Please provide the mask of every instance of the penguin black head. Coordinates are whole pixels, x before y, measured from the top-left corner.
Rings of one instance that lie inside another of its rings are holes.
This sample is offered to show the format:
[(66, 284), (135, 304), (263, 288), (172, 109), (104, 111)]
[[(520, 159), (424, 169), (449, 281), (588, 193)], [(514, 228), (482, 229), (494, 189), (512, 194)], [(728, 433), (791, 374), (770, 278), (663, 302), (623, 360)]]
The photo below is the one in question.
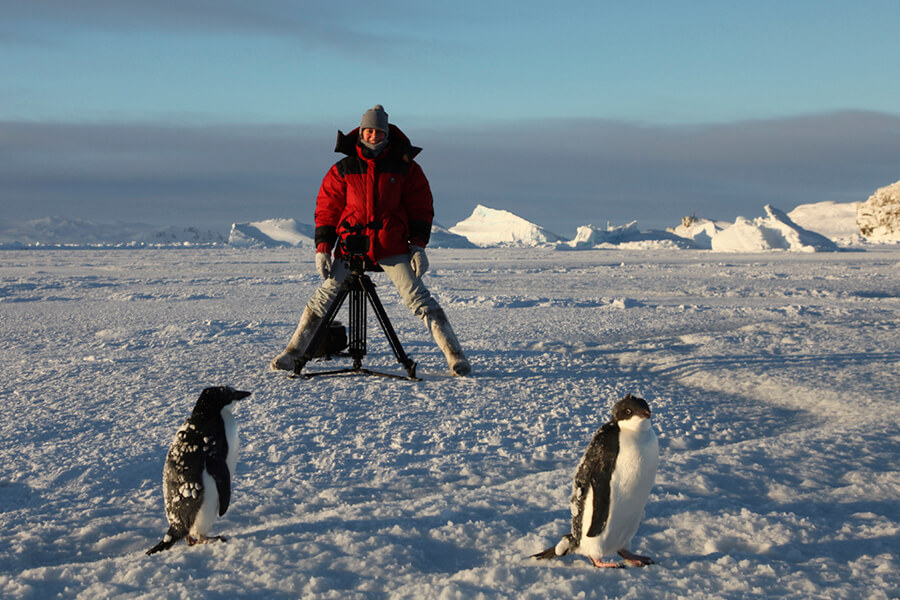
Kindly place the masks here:
[(651, 418), (651, 411), (648, 404), (644, 399), (629, 394), (615, 403), (612, 412), (612, 422), (617, 423), (631, 419), (642, 420)]
[(252, 392), (236, 390), (228, 386), (220, 386), (216, 387), (208, 387), (202, 390), (193, 410), (193, 414), (206, 413), (217, 413), (233, 402), (249, 396)]

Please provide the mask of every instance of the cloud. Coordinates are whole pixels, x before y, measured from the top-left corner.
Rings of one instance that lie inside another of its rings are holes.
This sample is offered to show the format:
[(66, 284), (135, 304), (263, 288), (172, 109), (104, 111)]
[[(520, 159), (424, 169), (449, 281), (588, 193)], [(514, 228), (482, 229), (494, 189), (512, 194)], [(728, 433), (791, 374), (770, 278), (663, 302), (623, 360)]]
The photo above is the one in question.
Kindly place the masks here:
[[(344, 52), (356, 53), (362, 50), (372, 53), (400, 55), (402, 49), (413, 43), (414, 38), (391, 27), (392, 11), (384, 8), (376, 11), (371, 4), (360, 0), (345, 0), (339, 3), (317, 2), (297, 2), (290, 0), (265, 0), (249, 3), (238, 0), (189, 0), (149, 2), (123, 2), (119, 0), (82, 0), (78, 2), (63, 0), (30, 0), (26, 2), (2, 2), (7, 33), (0, 29), (0, 43), (54, 43), (59, 35), (66, 37), (75, 31), (128, 32), (147, 32), (191, 36), (203, 34), (274, 37), (292, 40), (304, 46), (320, 46)], [(397, 52), (391, 52), (385, 48), (397, 45)]]
[(429, 164), (431, 177), (441, 182), (466, 174), (447, 191), (463, 200), (489, 194), (486, 204), (511, 211), (566, 234), (574, 234), (574, 227), (587, 221), (600, 225), (638, 219), (639, 225), (659, 227), (679, 222), (681, 216), (691, 214), (731, 220), (736, 216), (759, 216), (766, 202), (789, 210), (798, 204), (828, 200), (844, 202), (865, 200), (874, 189), (900, 179), (900, 117), (856, 111), (782, 119), (693, 126), (655, 126), (597, 120), (523, 122), (448, 136), (435, 135), (440, 152), (450, 164)]
[[(235, 220), (298, 215), (310, 220), (317, 186), (332, 156), (333, 135), (304, 128), (257, 126), (176, 127), (147, 124), (104, 124), (0, 123), (0, 199), (6, 219), (27, 219), (45, 216), (58, 216), (155, 222), (208, 221), (224, 226)], [(305, 210), (299, 209), (304, 198)]]
[[(864, 201), (876, 189), (900, 179), (900, 117), (872, 113), (846, 112), (786, 119), (697, 126), (656, 126), (595, 120), (564, 120), (487, 124), (477, 129), (417, 127), (406, 131), (415, 144), (425, 147), (419, 158), (435, 193), (437, 220), (448, 227), (468, 216), (476, 204), (509, 210), (562, 235), (572, 235), (579, 224), (621, 224), (637, 218), (640, 228), (673, 226), (687, 213), (722, 220), (760, 216), (766, 203), (788, 211), (800, 204), (823, 201)], [(0, 123), (0, 205), (5, 220), (60, 216), (90, 219), (205, 224), (224, 228), (236, 221), (290, 216), (310, 224), (318, 185), (328, 167), (340, 157), (332, 152), (336, 126), (167, 126), (147, 124)]]

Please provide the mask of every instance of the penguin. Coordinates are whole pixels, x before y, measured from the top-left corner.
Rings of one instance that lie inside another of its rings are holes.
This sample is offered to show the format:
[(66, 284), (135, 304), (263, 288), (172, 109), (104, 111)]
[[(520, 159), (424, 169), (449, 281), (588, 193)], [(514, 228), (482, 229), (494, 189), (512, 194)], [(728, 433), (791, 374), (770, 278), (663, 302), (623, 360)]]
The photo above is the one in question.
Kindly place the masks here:
[(251, 392), (234, 390), (230, 387), (206, 387), (201, 393), (190, 416), (178, 430), (167, 455), (163, 471), (163, 494), (169, 529), (162, 541), (147, 551), (147, 556), (169, 548), (186, 536), (188, 545), (226, 539), (220, 536), (207, 537), (208, 533), (217, 516), (223, 516), (230, 505), (231, 483), (237, 462), (238, 444), (237, 427), (231, 411), (232, 403), (249, 396)]
[(617, 552), (628, 565), (640, 567), (655, 563), (651, 558), (634, 554), (629, 549), (630, 543), (639, 526), (654, 482), (659, 460), (658, 440), (651, 426), (651, 410), (645, 400), (629, 394), (614, 404), (610, 421), (600, 427), (595, 434), (576, 470), (571, 500), (572, 528), (557, 545), (531, 556), (538, 559), (551, 559), (574, 552), (587, 556), (596, 568), (623, 568), (624, 564), (602, 560), (606, 556)]

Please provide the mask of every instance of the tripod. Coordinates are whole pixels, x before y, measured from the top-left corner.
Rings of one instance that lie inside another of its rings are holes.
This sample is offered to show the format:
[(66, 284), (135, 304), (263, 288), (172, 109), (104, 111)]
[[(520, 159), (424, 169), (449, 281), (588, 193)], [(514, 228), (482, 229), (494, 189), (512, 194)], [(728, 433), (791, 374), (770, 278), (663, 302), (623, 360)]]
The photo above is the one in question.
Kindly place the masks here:
[[(362, 367), (362, 359), (366, 353), (366, 299), (371, 306), (398, 362), (405, 367), (408, 379), (418, 381), (415, 373), (417, 364), (406, 355), (375, 290), (375, 285), (365, 271), (365, 256), (350, 256), (347, 265), (351, 273), (334, 301), (326, 312), (294, 366), (294, 375), (308, 378), (320, 375), (361, 374), (400, 378), (405, 378), (399, 375), (374, 371)], [(353, 359), (353, 367), (335, 370), (302, 373), (303, 369), (321, 343), (339, 310), (349, 295), (348, 355)]]

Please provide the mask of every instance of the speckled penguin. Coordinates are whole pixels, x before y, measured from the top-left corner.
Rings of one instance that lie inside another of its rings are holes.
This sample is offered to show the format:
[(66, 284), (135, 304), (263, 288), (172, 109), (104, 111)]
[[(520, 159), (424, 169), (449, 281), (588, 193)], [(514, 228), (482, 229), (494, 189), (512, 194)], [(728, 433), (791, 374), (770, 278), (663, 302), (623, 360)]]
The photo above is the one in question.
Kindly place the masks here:
[(539, 559), (548, 559), (574, 552), (586, 555), (597, 568), (622, 567), (620, 563), (604, 561), (604, 557), (617, 552), (631, 566), (643, 566), (654, 563), (651, 558), (632, 553), (629, 549), (630, 543), (639, 526), (654, 482), (659, 460), (658, 441), (650, 423), (651, 411), (645, 400), (629, 394), (614, 405), (611, 419), (596, 432), (576, 471), (571, 501), (572, 529), (558, 544), (532, 556)]
[(224, 387), (207, 387), (201, 393), (190, 416), (179, 429), (168, 452), (163, 472), (163, 490), (166, 514), (169, 524), (169, 529), (162, 541), (147, 551), (148, 555), (168, 549), (181, 539), (186, 538), (188, 545), (218, 540), (225, 541), (224, 537), (207, 535), (217, 517), (225, 514), (230, 504), (231, 482), (237, 462), (238, 444), (237, 427), (231, 411), (232, 403), (248, 396), (252, 393)]

